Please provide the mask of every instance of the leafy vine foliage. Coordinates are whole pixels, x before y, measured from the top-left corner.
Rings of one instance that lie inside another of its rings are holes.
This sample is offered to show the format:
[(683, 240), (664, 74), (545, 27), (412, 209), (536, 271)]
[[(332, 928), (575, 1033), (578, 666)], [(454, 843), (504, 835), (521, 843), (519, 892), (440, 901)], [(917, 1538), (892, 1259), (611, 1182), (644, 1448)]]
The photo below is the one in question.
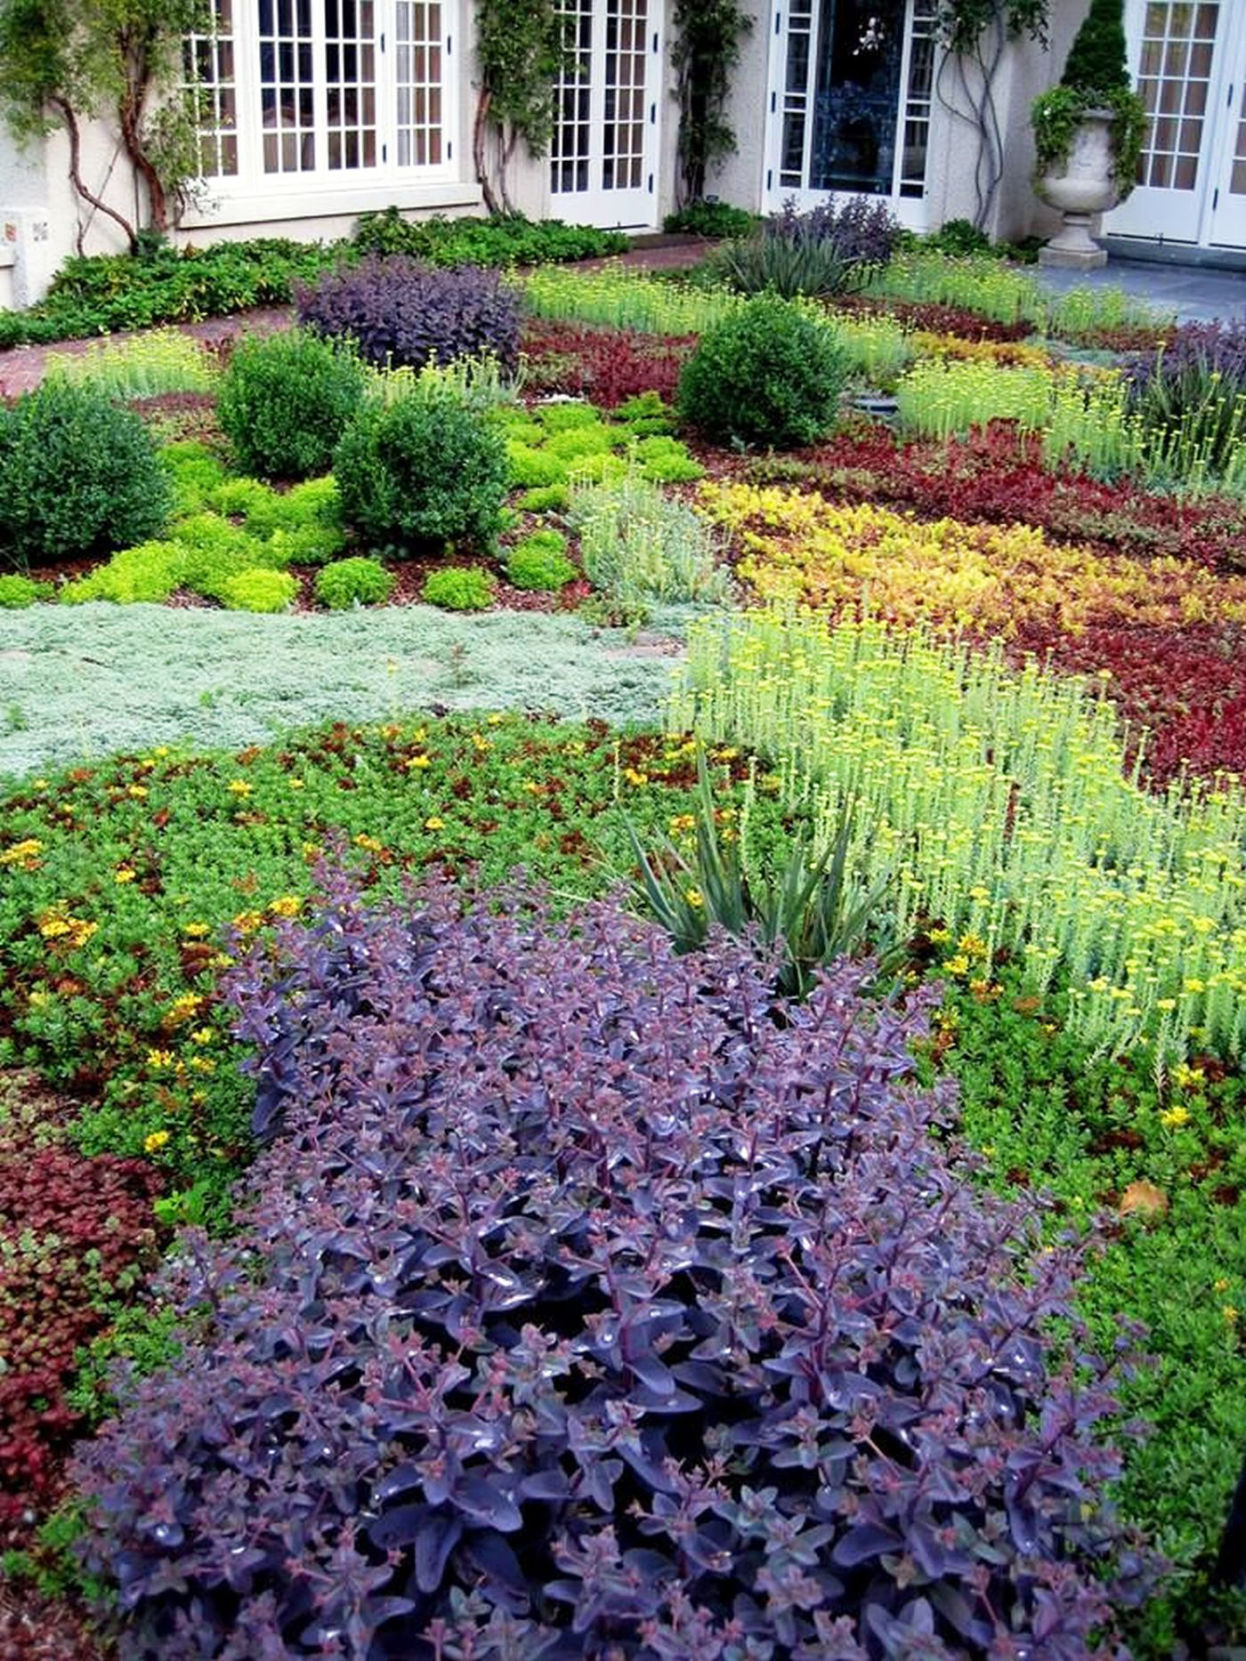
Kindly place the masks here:
[(679, 188), (681, 205), (703, 198), (709, 169), (717, 161), (734, 152), (737, 141), (725, 113), (731, 85), (731, 71), (739, 61), (742, 39), (752, 27), (752, 19), (737, 0), (675, 0), (674, 13), (675, 42), (672, 53), (680, 113), (678, 144)]
[[(567, 20), (555, 0), (476, 0), (476, 52), (479, 77), (479, 90), (473, 135), (473, 155), (476, 174), (491, 214), (512, 210), (506, 179), (507, 167), (521, 138), (536, 158), (546, 153), (553, 132), (555, 81), (568, 57)], [(490, 134), (494, 140), (495, 155), (490, 158)]]
[(19, 141), (29, 141), (61, 125), (69, 138), (69, 176), (78, 196), (93, 210), (114, 221), (125, 234), (133, 252), (142, 244), (140, 226), (86, 185), (81, 169), (81, 129), (85, 120), (108, 118), (144, 191), (149, 229), (161, 235), (176, 223), (184, 204), (194, 197), (199, 168), (196, 134), (197, 101), (193, 83), (188, 91), (169, 94), (166, 89), (179, 87), (193, 68), (184, 62), (184, 40), (191, 31), (212, 28), (212, 9), (207, 0), (0, 0), (0, 114)]
[[(974, 164), (975, 211), (972, 223), (982, 231), (989, 223), (1003, 175), (1003, 136), (993, 89), (1008, 43), (1024, 38), (1047, 46), (1050, 0), (942, 0), (935, 17), (935, 35), (945, 53), (939, 65), (936, 84), (941, 103), (973, 129), (977, 146)], [(946, 86), (951, 77), (958, 92), (954, 97)]]

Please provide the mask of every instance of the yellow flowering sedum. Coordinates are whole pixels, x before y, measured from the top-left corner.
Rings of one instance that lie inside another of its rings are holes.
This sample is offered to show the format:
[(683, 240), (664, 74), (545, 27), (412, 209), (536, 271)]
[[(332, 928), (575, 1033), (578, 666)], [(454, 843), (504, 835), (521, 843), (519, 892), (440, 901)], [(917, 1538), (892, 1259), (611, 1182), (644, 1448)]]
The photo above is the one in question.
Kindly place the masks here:
[(1076, 634), (1091, 622), (1157, 626), (1246, 620), (1246, 577), (1222, 578), (1185, 560), (1159, 558), (1143, 561), (1049, 542), (1041, 530), (1023, 526), (971, 525), (947, 518), (930, 524), (871, 505), (839, 506), (814, 493), (744, 484), (706, 482), (697, 495), (701, 513), (731, 533), (742, 550), (737, 572), (763, 599), (804, 604), (836, 614), (857, 615), (863, 608), (886, 622), (910, 625), (924, 620), (943, 631), (964, 627), (1010, 639), (1024, 623)]
[(1143, 1036), (1153, 1038), (1164, 1061), (1181, 1061), (1190, 1038), (1236, 1057), (1246, 1049), (1246, 799), (1238, 788), (1154, 797), (1129, 780), (1113, 706), (1072, 679), (1006, 665), (1001, 652), (940, 643), (920, 630), (890, 632), (878, 622), (827, 624), (820, 616), (756, 611), (697, 623), (690, 632), (683, 686), (669, 705), (669, 730), (754, 747), (780, 771), (782, 799), (811, 816), (816, 838), (830, 840), (843, 801), (856, 800), (848, 871), (864, 893), (889, 876), (886, 898), (902, 937), (928, 917), (943, 919), (947, 931), (930, 934), (957, 966), (990, 961), (1001, 944), (1018, 954), (1030, 986), (1044, 992), (1062, 971), (1071, 983), (1071, 1028), (1106, 1054), (1120, 1054)]

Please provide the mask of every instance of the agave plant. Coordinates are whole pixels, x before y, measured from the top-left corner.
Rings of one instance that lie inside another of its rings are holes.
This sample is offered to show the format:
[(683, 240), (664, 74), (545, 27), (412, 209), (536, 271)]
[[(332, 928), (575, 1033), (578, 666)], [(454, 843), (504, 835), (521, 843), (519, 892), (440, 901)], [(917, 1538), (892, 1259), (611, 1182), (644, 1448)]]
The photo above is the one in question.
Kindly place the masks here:
[(804, 997), (812, 990), (818, 970), (840, 957), (859, 954), (868, 945), (889, 969), (897, 953), (881, 912), (888, 878), (863, 895), (847, 867), (854, 806), (846, 803), (828, 845), (815, 855), (807, 838), (798, 838), (783, 868), (770, 877), (750, 868), (747, 845), (747, 798), (738, 836), (720, 834), (711, 779), (702, 753), (698, 755), (698, 788), (693, 814), (694, 851), (689, 858), (667, 837), (654, 854), (647, 851), (629, 820), (627, 829), (640, 874), (633, 884), (633, 898), (669, 933), (679, 954), (703, 945), (711, 927), (718, 926), (737, 939), (753, 938), (763, 951), (778, 955), (777, 989), (785, 996)]

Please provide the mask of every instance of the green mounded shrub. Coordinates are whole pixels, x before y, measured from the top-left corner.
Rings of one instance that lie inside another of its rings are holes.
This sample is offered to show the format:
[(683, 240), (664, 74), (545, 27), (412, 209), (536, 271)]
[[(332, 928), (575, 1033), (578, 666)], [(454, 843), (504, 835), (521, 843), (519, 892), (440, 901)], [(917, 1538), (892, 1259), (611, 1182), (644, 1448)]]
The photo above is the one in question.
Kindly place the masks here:
[(533, 533), (518, 543), (508, 554), (506, 571), (509, 581), (516, 587), (527, 590), (557, 592), (577, 575), (576, 568), (566, 555), (567, 538), (554, 529), (545, 529)]
[(535, 513), (564, 512), (570, 503), (570, 490), (568, 484), (560, 483), (526, 489), (519, 498), (519, 506), (524, 510)]
[(430, 573), (423, 584), (422, 597), (426, 603), (450, 610), (461, 611), (486, 610), (492, 605), (494, 597), (494, 582), (489, 573), (478, 567), (451, 567)]
[(274, 613), (288, 610), (298, 594), (298, 581), (287, 573), (260, 567), (253, 567), (234, 574), (223, 580), (220, 585), (220, 598), (227, 609), (260, 613)]
[(763, 296), (750, 301), (735, 314), (708, 329), (681, 372), (678, 391), (680, 420), (716, 440), (781, 448), (814, 444), (833, 427), (846, 371), (845, 358), (828, 330), (783, 300)]
[(59, 593), (63, 604), (105, 601), (125, 605), (137, 603), (163, 603), (179, 585), (187, 558), (186, 548), (173, 541), (151, 540), (121, 551), (105, 564), (85, 577), (66, 584)]
[(699, 199), (664, 217), (663, 228), (668, 233), (684, 233), (712, 239), (730, 238), (747, 236), (757, 223), (757, 216), (749, 211), (720, 202)]
[(35, 603), (46, 594), (50, 592), (49, 585), (39, 583), (24, 575), (14, 573), (0, 576), (0, 609), (23, 609)]
[(554, 434), (596, 426), (600, 423), (600, 415), (596, 408), (588, 403), (574, 400), (553, 402), (541, 406), (537, 413), (538, 423), (546, 432)]
[(330, 610), (341, 610), (355, 606), (383, 604), (391, 594), (396, 579), (377, 560), (360, 556), (330, 562), (316, 575), (315, 590), (317, 599)]
[(527, 443), (508, 440), (505, 447), (510, 487), (518, 489), (542, 489), (566, 485), (568, 474), (566, 461), (548, 450), (538, 449)]
[(465, 542), (488, 547), (496, 536), (508, 484), (506, 450), (502, 437), (445, 389), (417, 382), (411, 391), (393, 400), (368, 399), (338, 444), (334, 459), (343, 516), (373, 547), (409, 549)]
[(639, 438), (629, 454), (642, 476), (656, 483), (671, 483), (692, 481), (703, 477), (705, 470), (689, 453), (685, 446), (672, 436), (660, 434)]
[(118, 407), (96, 388), (53, 381), (26, 395), (0, 417), (0, 558), (19, 567), (67, 559), (100, 556), (159, 534), (173, 505), (170, 482), (140, 417)]
[(650, 389), (631, 398), (618, 405), (613, 412), (614, 418), (624, 423), (638, 436), (662, 435), (671, 433), (673, 424), (672, 412), (658, 391)]
[(302, 330), (288, 330), (265, 337), (247, 337), (235, 347), (223, 380), (218, 401), (218, 417), (238, 463), (246, 471), (268, 477), (301, 479), (328, 471), (335, 446), (360, 405), (367, 383), (367, 371), (350, 349)]

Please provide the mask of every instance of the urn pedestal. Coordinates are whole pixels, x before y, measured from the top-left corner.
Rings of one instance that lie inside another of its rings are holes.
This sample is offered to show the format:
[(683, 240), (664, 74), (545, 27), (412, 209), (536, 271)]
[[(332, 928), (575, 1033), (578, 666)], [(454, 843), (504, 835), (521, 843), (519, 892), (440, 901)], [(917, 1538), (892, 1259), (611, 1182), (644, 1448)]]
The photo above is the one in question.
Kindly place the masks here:
[(1041, 265), (1078, 269), (1095, 269), (1107, 263), (1107, 252), (1091, 237), (1089, 228), (1093, 218), (1115, 206), (1118, 198), (1111, 134), (1112, 111), (1087, 111), (1072, 140), (1063, 171), (1046, 173), (1036, 182), (1039, 196), (1063, 214), (1064, 228), (1038, 251)]

